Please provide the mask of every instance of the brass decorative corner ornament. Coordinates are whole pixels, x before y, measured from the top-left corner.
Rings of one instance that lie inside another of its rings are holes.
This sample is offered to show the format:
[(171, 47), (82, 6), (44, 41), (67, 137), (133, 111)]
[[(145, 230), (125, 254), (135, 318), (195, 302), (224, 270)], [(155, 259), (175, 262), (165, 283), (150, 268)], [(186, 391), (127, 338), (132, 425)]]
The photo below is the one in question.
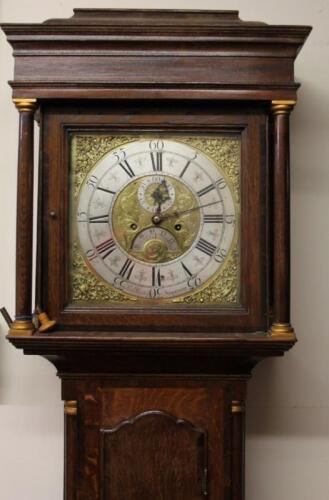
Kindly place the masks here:
[(13, 101), (15, 105), (19, 112), (34, 112), (37, 108), (38, 106), (37, 99), (33, 98), (14, 98)]
[(64, 402), (64, 411), (65, 415), (72, 416), (76, 416), (78, 412), (77, 403), (77, 401), (75, 400), (69, 400)]
[(295, 335), (293, 327), (288, 323), (273, 323), (268, 333), (270, 337), (275, 339), (282, 340), (288, 340), (295, 341), (296, 339), (296, 335)]
[(293, 109), (296, 104), (296, 100), (272, 100), (271, 105), (271, 110), (274, 115), (289, 114)]
[(236, 414), (246, 413), (245, 412), (245, 402), (243, 401), (233, 400), (235, 401), (232, 401), (231, 409), (231, 413)]

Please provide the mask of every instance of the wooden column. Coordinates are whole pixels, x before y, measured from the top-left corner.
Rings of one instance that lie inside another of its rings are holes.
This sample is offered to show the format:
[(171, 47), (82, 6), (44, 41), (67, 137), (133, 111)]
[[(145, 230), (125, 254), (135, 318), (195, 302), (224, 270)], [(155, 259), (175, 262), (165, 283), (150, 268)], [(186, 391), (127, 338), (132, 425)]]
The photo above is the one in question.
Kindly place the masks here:
[(75, 500), (77, 496), (77, 489), (76, 485), (77, 477), (76, 473), (77, 461), (78, 437), (77, 422), (78, 404), (76, 400), (65, 401), (64, 409), (65, 419), (65, 435), (64, 480), (64, 500)]
[(274, 230), (274, 249), (273, 253), (274, 263), (274, 321), (270, 330), (270, 335), (274, 337), (287, 338), (295, 338), (294, 331), (290, 324), (290, 184), (290, 168), (289, 121), (290, 113), (296, 101), (272, 101), (272, 112), (274, 116)]
[(34, 130), (34, 113), (37, 106), (36, 99), (14, 99), (14, 103), (19, 111), (20, 120), (19, 125), (18, 175), (17, 176), (17, 207), (16, 262), (16, 307), (15, 320), (11, 326), (9, 334), (23, 336), (32, 335), (35, 329), (32, 320), (32, 290), (33, 236), (33, 166)]
[(244, 462), (245, 454), (244, 448), (245, 438), (245, 401), (232, 401), (231, 409), (232, 415), (232, 450), (234, 450), (232, 456), (232, 499), (237, 500), (244, 500), (245, 496), (244, 480), (245, 472), (245, 466)]

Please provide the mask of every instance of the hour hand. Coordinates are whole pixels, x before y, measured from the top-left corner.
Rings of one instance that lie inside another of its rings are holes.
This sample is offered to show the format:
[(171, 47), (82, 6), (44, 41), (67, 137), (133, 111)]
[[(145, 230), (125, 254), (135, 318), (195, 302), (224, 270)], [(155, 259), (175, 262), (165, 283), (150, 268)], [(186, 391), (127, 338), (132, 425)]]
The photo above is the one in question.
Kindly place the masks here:
[(170, 197), (167, 185), (165, 180), (164, 178), (161, 182), (153, 192), (151, 195), (155, 203), (159, 205), (159, 208), (158, 210), (160, 213), (161, 209), (161, 204), (165, 203), (168, 200), (170, 200)]

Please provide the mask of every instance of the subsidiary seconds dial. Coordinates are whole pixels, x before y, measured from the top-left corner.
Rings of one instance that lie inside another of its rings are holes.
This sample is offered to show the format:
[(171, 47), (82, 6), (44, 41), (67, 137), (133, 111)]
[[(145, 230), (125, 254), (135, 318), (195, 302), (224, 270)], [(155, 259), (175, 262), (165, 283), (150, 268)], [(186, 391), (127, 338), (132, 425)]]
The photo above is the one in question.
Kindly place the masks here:
[(224, 174), (216, 164), (203, 153), (183, 142), (167, 138), (132, 141), (106, 154), (90, 171), (80, 189), (77, 212), (77, 232), (81, 250), (90, 269), (110, 286), (137, 298), (161, 301), (185, 295), (209, 284), (225, 261), (233, 241), (236, 229), (236, 212), (231, 189)]

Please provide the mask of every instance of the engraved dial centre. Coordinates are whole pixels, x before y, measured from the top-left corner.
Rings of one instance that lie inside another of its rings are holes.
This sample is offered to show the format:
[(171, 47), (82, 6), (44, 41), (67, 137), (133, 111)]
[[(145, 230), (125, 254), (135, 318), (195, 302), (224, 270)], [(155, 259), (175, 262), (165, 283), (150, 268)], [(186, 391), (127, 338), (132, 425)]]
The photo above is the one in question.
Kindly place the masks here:
[[(200, 229), (200, 214), (198, 210), (198, 201), (190, 189), (182, 181), (167, 175), (148, 175), (132, 181), (125, 186), (115, 199), (112, 212), (112, 223), (113, 233), (118, 243), (125, 252), (143, 262), (169, 262), (183, 255), (191, 246), (195, 240)], [(190, 208), (197, 209), (190, 212)]]

